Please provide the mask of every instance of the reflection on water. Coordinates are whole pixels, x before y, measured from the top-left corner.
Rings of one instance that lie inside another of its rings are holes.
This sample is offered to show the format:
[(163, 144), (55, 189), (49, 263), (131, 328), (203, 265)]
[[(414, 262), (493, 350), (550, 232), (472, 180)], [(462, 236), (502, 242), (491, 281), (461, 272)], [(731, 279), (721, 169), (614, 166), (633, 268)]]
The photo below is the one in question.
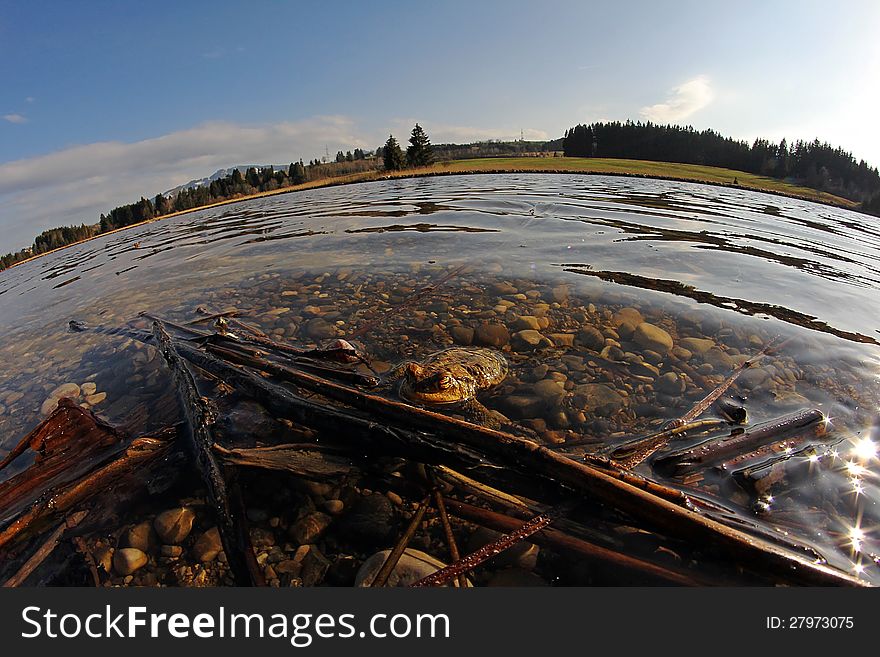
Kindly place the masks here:
[[(741, 377), (732, 390), (756, 423), (809, 407), (822, 410), (832, 424), (821, 439), (786, 447), (737, 465), (737, 476), (720, 467), (684, 476), (654, 471), (649, 460), (638, 471), (725, 501), (742, 524), (807, 544), (832, 565), (878, 582), (877, 412), (880, 407), (880, 235), (873, 218), (805, 202), (738, 190), (674, 182), (568, 175), (490, 175), (379, 182), (289, 194), (200, 211), (96, 239), (0, 273), (0, 456), (40, 419), (55, 388), (70, 381), (81, 386), (81, 399), (113, 422), (131, 418), (131, 409), (155, 401), (167, 388), (166, 373), (153, 352), (129, 340), (64, 332), (69, 319), (119, 327), (143, 310), (178, 321), (190, 321), (198, 304), (238, 310), (270, 335), (305, 344), (355, 335), (367, 353), (387, 369), (407, 358), (420, 359), (449, 344), (494, 346), (506, 353), (512, 369), (506, 381), (484, 394), (484, 403), (574, 457), (642, 435), (686, 411), (737, 366), (777, 337), (782, 346)], [(403, 311), (396, 310), (425, 288), (432, 290)]]

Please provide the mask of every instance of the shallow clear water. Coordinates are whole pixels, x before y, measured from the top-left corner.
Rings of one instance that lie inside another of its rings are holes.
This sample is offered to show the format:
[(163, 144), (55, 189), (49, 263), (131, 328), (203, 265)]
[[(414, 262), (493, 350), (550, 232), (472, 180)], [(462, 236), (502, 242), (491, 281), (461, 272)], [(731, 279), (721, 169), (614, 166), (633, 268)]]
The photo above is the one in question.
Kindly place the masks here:
[[(875, 418), (880, 407), (880, 236), (875, 218), (802, 201), (758, 193), (684, 183), (599, 176), (510, 174), (385, 181), (281, 195), (195, 212), (93, 240), (0, 273), (0, 456), (42, 417), (41, 406), (59, 384), (91, 382), (108, 396), (93, 407), (113, 421), (168, 388), (161, 365), (149, 352), (107, 336), (66, 333), (67, 321), (77, 318), (91, 325), (120, 326), (144, 310), (177, 321), (190, 321), (200, 303), (218, 310), (233, 307), (273, 336), (304, 344), (354, 335), (367, 354), (390, 367), (406, 359), (420, 359), (449, 344), (479, 342), (472, 332), (487, 323), (505, 328), (497, 346), (508, 356), (512, 372), (506, 381), (481, 395), (481, 401), (576, 457), (645, 434), (684, 412), (742, 361), (776, 338), (781, 346), (733, 386), (755, 423), (806, 408), (820, 408), (832, 421), (825, 435), (794, 450), (808, 449), (775, 467), (772, 483), (740, 485), (717, 467), (683, 480), (641, 464), (638, 471), (722, 500), (759, 527), (810, 544), (831, 564), (876, 582), (879, 525)], [(647, 346), (616, 313), (629, 307), (672, 337), (673, 352)], [(542, 342), (533, 346), (519, 330), (538, 330)], [(434, 288), (412, 305), (400, 306), (428, 285)], [(543, 383), (544, 379), (558, 381), (564, 402)], [(583, 331), (591, 326), (601, 335), (597, 345)]]

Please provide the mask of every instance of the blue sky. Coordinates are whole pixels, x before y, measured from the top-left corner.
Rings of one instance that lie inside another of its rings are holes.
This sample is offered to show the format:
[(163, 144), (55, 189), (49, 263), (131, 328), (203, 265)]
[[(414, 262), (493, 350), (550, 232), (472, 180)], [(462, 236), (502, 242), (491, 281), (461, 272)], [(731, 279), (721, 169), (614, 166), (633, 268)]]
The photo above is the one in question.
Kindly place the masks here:
[(479, 2), (223, 2), (8, 2), (0, 2), (0, 252), (27, 245), (38, 230), (62, 224), (95, 221), (100, 212), (234, 164), (287, 162), (360, 146), (373, 149), (392, 132), (404, 142), (413, 123), (419, 120), (435, 143), (493, 138), (554, 138), (575, 123), (599, 120), (651, 119), (710, 127), (737, 138), (818, 138), (840, 145), (875, 165), (880, 164), (880, 131), (874, 118), (880, 104), (880, 2), (824, 2)]

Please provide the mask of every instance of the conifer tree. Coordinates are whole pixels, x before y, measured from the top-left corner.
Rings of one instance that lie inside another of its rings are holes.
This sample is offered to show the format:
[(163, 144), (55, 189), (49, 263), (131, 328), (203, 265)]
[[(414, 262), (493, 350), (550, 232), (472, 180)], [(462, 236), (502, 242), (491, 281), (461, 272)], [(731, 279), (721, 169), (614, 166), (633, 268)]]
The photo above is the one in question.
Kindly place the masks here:
[(409, 140), (410, 144), (406, 152), (406, 157), (407, 163), (410, 167), (427, 166), (433, 162), (432, 151), (432, 147), (428, 136), (420, 125), (416, 123), (413, 129)]
[(383, 147), (383, 156), (385, 169), (390, 171), (401, 170), (404, 166), (405, 156), (396, 139), (391, 134)]

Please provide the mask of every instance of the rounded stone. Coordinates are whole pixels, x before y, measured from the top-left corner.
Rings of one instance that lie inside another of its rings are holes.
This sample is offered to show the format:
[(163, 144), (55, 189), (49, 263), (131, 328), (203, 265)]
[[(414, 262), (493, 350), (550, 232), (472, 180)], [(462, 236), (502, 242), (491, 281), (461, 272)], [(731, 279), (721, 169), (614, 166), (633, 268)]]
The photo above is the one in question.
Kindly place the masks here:
[(341, 514), (344, 509), (344, 504), (342, 500), (336, 499), (330, 499), (332, 500), (327, 500), (323, 503), (323, 507), (326, 512), (332, 515), (337, 515)]
[(587, 414), (594, 413), (599, 415), (608, 416), (613, 414), (624, 407), (626, 401), (624, 397), (608, 386), (603, 384), (584, 384), (574, 387), (574, 403)]
[(183, 552), (183, 548), (178, 545), (162, 545), (160, 551), (161, 555), (167, 557), (179, 557)]
[(97, 385), (93, 382), (85, 382), (80, 386), (81, 392), (84, 396), (94, 395), (97, 390)]
[(631, 307), (625, 307), (616, 312), (612, 317), (612, 323), (617, 327), (625, 323), (628, 323), (637, 326), (642, 323), (644, 319), (640, 312), (636, 309)]
[(770, 376), (770, 374), (766, 368), (756, 368), (752, 367), (745, 370), (739, 377), (737, 383), (740, 387), (750, 390), (757, 388), (766, 382)]
[(511, 343), (513, 348), (518, 351), (530, 351), (540, 347), (553, 346), (553, 342), (537, 331), (528, 329), (530, 330), (522, 330), (514, 334), (511, 339)]
[(51, 414), (56, 408), (58, 404), (59, 398), (49, 396), (43, 403), (40, 410), (42, 415), (47, 416)]
[(603, 334), (596, 328), (592, 326), (586, 326), (581, 329), (577, 337), (578, 341), (585, 347), (594, 351), (599, 351), (604, 347), (605, 341)]
[(325, 320), (321, 318), (314, 318), (305, 323), (303, 327), (303, 331), (306, 336), (313, 340), (320, 340), (327, 339), (337, 336), (337, 331), (336, 327)]
[(569, 333), (554, 333), (549, 335), (550, 338), (557, 347), (572, 347), (574, 344), (574, 335)]
[(393, 506), (385, 495), (371, 494), (359, 498), (351, 505), (346, 505), (346, 511), (337, 521), (338, 535), (345, 536), (349, 540), (365, 546), (383, 544), (396, 536), (397, 524)]
[(128, 576), (141, 568), (148, 563), (148, 557), (142, 550), (135, 548), (122, 548), (115, 551), (113, 558), (113, 568), (116, 573), (121, 576)]
[(450, 329), (449, 333), (452, 338), (454, 343), (464, 346), (468, 346), (472, 344), (474, 339), (475, 333), (474, 329), (470, 327), (460, 326), (455, 326)]
[(75, 383), (66, 383), (57, 387), (50, 393), (49, 397), (54, 397), (57, 399), (64, 397), (79, 397), (80, 393), (80, 386)]
[(125, 539), (125, 546), (138, 549), (146, 553), (150, 551), (150, 549), (156, 545), (156, 537), (153, 531), (151, 522), (148, 519), (132, 527), (126, 532)]
[(195, 517), (194, 513), (191, 509), (184, 507), (180, 507), (162, 512), (154, 519), (154, 528), (157, 534), (164, 544), (176, 544), (180, 543), (186, 539), (191, 531)]
[(500, 399), (498, 403), (501, 411), (507, 416), (513, 419), (521, 419), (538, 417), (542, 414), (546, 404), (542, 398), (534, 395), (510, 395)]
[(511, 328), (515, 331), (520, 331), (530, 329), (536, 331), (541, 329), (541, 323), (537, 317), (531, 316), (518, 316), (511, 324)]
[(674, 372), (668, 372), (656, 379), (655, 388), (658, 393), (665, 394), (671, 396), (679, 396), (685, 391), (685, 381), (680, 375)]
[(478, 326), (475, 331), (473, 341), (477, 344), (482, 346), (499, 347), (506, 345), (510, 340), (510, 334), (507, 328), (503, 324), (485, 322)]
[(192, 549), (193, 558), (201, 562), (209, 562), (214, 560), (223, 549), (218, 528), (213, 527), (202, 534), (196, 541)]
[(505, 282), (498, 282), (490, 285), (490, 291), (497, 295), (510, 295), (515, 294), (518, 292), (517, 288), (510, 284)]
[(557, 400), (566, 394), (565, 388), (561, 382), (551, 379), (544, 379), (534, 384), (533, 389), (534, 393), (544, 401), (549, 403)]
[(667, 354), (672, 350), (673, 346), (672, 337), (663, 329), (647, 322), (643, 322), (637, 326), (632, 339), (639, 345), (646, 349), (654, 351), (661, 354)]
[(314, 512), (307, 515), (291, 526), (289, 533), (292, 539), (301, 545), (312, 544), (317, 542), (332, 522), (331, 516), (321, 512)]
[(717, 371), (727, 371), (733, 369), (736, 365), (736, 363), (732, 357), (717, 347), (713, 347), (704, 354), (704, 361), (712, 366)]
[[(411, 548), (407, 548), (391, 573), (385, 585), (389, 587), (407, 587), (443, 568), (447, 565), (424, 552)], [(387, 549), (374, 554), (366, 560), (356, 574), (355, 587), (369, 587), (381, 569), (391, 550)], [(467, 586), (471, 586), (469, 580)]]
[(99, 404), (105, 400), (107, 396), (107, 392), (102, 392), (87, 396), (85, 399), (86, 403), (87, 403), (93, 406)]
[(685, 349), (695, 354), (703, 355), (715, 346), (714, 340), (709, 339), (691, 337), (680, 339), (680, 346)]

